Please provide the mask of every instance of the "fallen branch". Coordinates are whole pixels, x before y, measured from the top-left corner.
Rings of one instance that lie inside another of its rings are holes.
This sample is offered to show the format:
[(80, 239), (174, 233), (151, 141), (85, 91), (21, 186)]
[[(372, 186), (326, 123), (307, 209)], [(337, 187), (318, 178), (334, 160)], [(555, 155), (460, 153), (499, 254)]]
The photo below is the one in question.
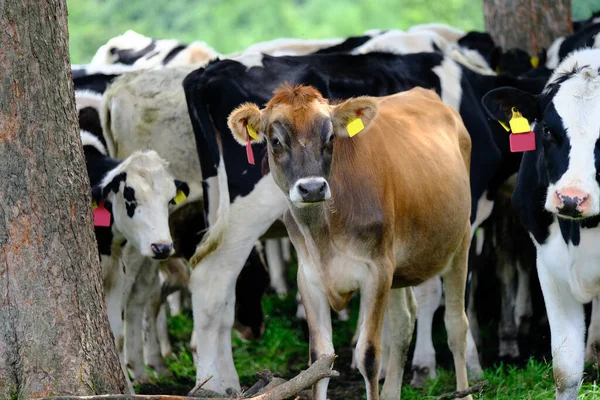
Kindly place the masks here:
[[(258, 374), (259, 381), (253, 386), (248, 391), (242, 399), (253, 400), (285, 400), (301, 392), (305, 389), (310, 387), (323, 378), (335, 377), (340, 376), (338, 372), (332, 369), (336, 355), (325, 355), (320, 358), (307, 369), (288, 381), (278, 378), (274, 378), (270, 371), (264, 371)], [(211, 378), (209, 378), (197, 384), (190, 392), (188, 396), (163, 395), (129, 395), (125, 394), (111, 395), (81, 396), (62, 396), (48, 397), (41, 400), (231, 400), (238, 397), (230, 397), (200, 388)]]
[(325, 355), (320, 358), (307, 369), (303, 371), (295, 377), (284, 383), (273, 388), (258, 396), (250, 398), (254, 400), (282, 400), (287, 399), (307, 388), (310, 387), (323, 378), (335, 377), (339, 376), (339, 372), (332, 369), (336, 355)]
[(213, 378), (213, 376), (211, 375), (202, 381), (198, 383), (188, 392), (187, 396), (190, 397), (194, 397), (200, 388)]
[(257, 394), (271, 383), (273, 379), (273, 375), (271, 371), (265, 370), (254, 374), (259, 379), (254, 385), (244, 392), (244, 396), (248, 397), (253, 396)]
[(82, 396), (57, 396), (44, 398), (41, 400), (231, 400), (231, 397), (194, 397), (171, 395), (136, 395), (118, 394), (116, 395), (104, 395)]
[(439, 397), (439, 400), (445, 400), (460, 399), (472, 394), (482, 392), (490, 383), (486, 380), (479, 382), (473, 386), (466, 389), (467, 390), (452, 392), (454, 393), (445, 394)]

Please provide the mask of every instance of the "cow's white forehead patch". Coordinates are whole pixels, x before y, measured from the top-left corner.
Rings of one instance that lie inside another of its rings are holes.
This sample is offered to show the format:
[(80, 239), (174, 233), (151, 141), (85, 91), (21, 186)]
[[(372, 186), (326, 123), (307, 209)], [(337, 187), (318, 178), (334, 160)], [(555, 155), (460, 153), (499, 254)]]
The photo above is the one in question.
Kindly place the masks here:
[(169, 163), (158, 155), (157, 151), (139, 151), (135, 152), (107, 174), (103, 179), (102, 186), (106, 186), (118, 175), (124, 172), (127, 173), (127, 181), (129, 185), (142, 190), (163, 189), (166, 181), (169, 185), (174, 185), (174, 179), (167, 170)]

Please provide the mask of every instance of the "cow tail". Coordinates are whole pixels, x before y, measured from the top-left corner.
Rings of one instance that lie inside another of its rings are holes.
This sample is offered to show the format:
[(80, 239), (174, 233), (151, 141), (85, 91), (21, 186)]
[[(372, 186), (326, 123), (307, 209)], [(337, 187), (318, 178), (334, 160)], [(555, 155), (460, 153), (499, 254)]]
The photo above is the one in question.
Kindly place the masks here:
[(191, 120), (194, 130), (198, 152), (203, 175), (205, 180), (212, 170), (214, 174), (214, 168), (216, 164), (216, 191), (207, 186), (214, 182), (209, 182), (204, 185), (205, 191), (204, 195), (205, 209), (207, 214), (211, 204), (218, 204), (215, 217), (209, 214), (207, 219), (209, 227), (189, 263), (193, 269), (200, 261), (218, 248), (224, 238), (229, 219), (230, 198), (227, 175), (223, 158), (217, 140), (217, 134), (209, 114), (209, 105), (208, 101), (211, 95), (210, 90), (206, 85), (198, 86), (193, 76), (197, 71), (185, 78), (183, 84)]

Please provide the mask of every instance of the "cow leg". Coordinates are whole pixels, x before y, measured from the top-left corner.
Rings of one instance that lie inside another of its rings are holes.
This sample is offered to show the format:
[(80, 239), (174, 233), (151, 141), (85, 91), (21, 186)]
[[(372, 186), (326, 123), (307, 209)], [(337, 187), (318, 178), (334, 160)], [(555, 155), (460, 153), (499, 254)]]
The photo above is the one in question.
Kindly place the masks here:
[(265, 252), (269, 273), (271, 285), (281, 299), (288, 295), (288, 289), (285, 277), (285, 270), (286, 270), (281, 247), (280, 239), (267, 239), (265, 242)]
[(597, 364), (600, 362), (600, 295), (597, 295), (592, 302), (592, 310), (589, 328), (588, 329), (588, 334), (585, 355), (585, 362), (593, 362)]
[(359, 312), (357, 321), (357, 325), (351, 342), (354, 349), (353, 352), (353, 356), (351, 365), (351, 369), (355, 370), (356, 368), (357, 370), (356, 351), (356, 345), (358, 342), (358, 340), (360, 332), (360, 328), (362, 325), (364, 317), (364, 311), (361, 306), (361, 308), (359, 308)]
[(580, 383), (583, 375), (584, 362), (585, 324), (583, 306), (573, 296), (567, 283), (554, 278), (542, 263), (538, 254), (537, 269), (551, 331), (551, 344), (553, 360), (553, 368), (557, 400), (576, 400)]
[[(306, 263), (309, 261), (301, 255), (302, 251), (296, 247), (298, 252), (299, 265), (298, 272), (298, 285), (302, 300), (305, 310), (309, 329), (310, 359), (311, 364), (318, 360), (321, 356), (334, 354), (334, 350), (332, 338), (331, 312), (328, 300), (324, 292), (318, 287), (307, 279), (305, 273)], [(329, 378), (325, 378), (315, 384), (313, 390), (313, 400), (326, 400)]]
[(469, 303), (467, 308), (467, 312), (469, 323), (469, 328), (467, 332), (467, 342), (466, 359), (468, 372), (472, 380), (479, 380), (483, 375), (483, 370), (480, 363), (477, 347), (478, 343), (480, 344), (480, 338), (477, 314), (475, 308), (475, 293), (478, 282), (478, 272), (474, 269), (471, 273), (469, 296)]
[(160, 307), (159, 312), (156, 319), (157, 329), (157, 333), (160, 346), (160, 351), (163, 358), (167, 358), (173, 354), (168, 332), (168, 327), (167, 308), (164, 302)]
[[(454, 361), (457, 385), (457, 391), (465, 390), (468, 386), (466, 363), (466, 355), (468, 322), (465, 310), (465, 294), (467, 274), (467, 263), (470, 241), (468, 228), (460, 248), (455, 255), (443, 277), (445, 300), (445, 323), (448, 335), (448, 345), (453, 355)], [(464, 399), (473, 400), (470, 395)]]
[(498, 259), (497, 268), (497, 276), (500, 282), (501, 288), (501, 301), (500, 320), (498, 328), (499, 344), (499, 351), (498, 356), (501, 358), (510, 358), (515, 359), (519, 357), (519, 349), (517, 340), (518, 334), (515, 322), (515, 304), (516, 298), (515, 275), (515, 267), (512, 261), (512, 257), (500, 246), (497, 250)]
[(382, 331), (385, 313), (390, 293), (391, 279), (387, 272), (393, 268), (384, 265), (387, 260), (379, 264), (374, 262), (368, 263), (370, 274), (362, 281), (360, 306), (363, 310), (364, 317), (361, 326), (355, 354), (358, 368), (365, 381), (367, 393), (367, 400), (377, 400), (379, 396), (379, 388), (378, 384), (381, 361), (381, 353)]
[(131, 271), (136, 273), (132, 287), (127, 300), (125, 311), (125, 359), (128, 367), (132, 372), (136, 381), (140, 383), (147, 382), (149, 377), (144, 364), (143, 350), (144, 346), (143, 339), (143, 326), (144, 314), (147, 298), (145, 291), (148, 286), (144, 278), (148, 274), (158, 274), (158, 262), (146, 259), (139, 254), (135, 256), (135, 261), (127, 263), (127, 269), (134, 263), (139, 266)]
[[(240, 390), (238, 373), (227, 375), (221, 369), (222, 344), (220, 336), (222, 332), (226, 314), (231, 307), (235, 308), (235, 284), (244, 262), (224, 265), (216, 260), (228, 260), (221, 253), (221, 248), (212, 253), (196, 266), (192, 273), (190, 281), (190, 288), (192, 295), (192, 305), (196, 337), (197, 373), (197, 382), (212, 377), (205, 385), (206, 389), (224, 393), (229, 388)], [(249, 254), (252, 247), (251, 242), (246, 254)], [(232, 320), (229, 329), (234, 325)], [(233, 268), (239, 264), (241, 268)], [(227, 344), (231, 347), (231, 341)]]
[(161, 295), (160, 297), (161, 288), (158, 273), (150, 275), (148, 275), (147, 288), (145, 292), (146, 299), (145, 304), (145, 314), (144, 345), (146, 363), (158, 376), (168, 374), (169, 370), (163, 360), (158, 335), (157, 317), (161, 306)]
[(405, 364), (409, 347), (412, 339), (415, 321), (417, 316), (417, 303), (415, 297), (411, 288), (404, 288), (400, 289), (392, 289), (388, 305), (388, 314), (390, 322), (389, 331), (391, 334), (391, 340), (389, 352), (389, 358), (386, 377), (382, 390), (381, 397), (382, 400), (392, 399), (396, 400), (401, 397), (401, 390)]
[(183, 294), (181, 290), (179, 290), (174, 292), (167, 296), (167, 301), (169, 306), (170, 314), (172, 317), (176, 316), (180, 314), (182, 309), (182, 303), (181, 299)]
[(219, 338), (219, 353), (218, 357), (219, 365), (219, 370), (223, 378), (227, 388), (232, 388), (239, 391), (239, 378), (234, 363), (232, 349), (232, 329), (235, 319), (235, 293), (232, 300), (232, 301), (225, 304), (225, 309), (222, 317)]
[[(385, 379), (387, 375), (388, 365), (390, 361), (390, 357), (392, 341), (391, 320), (389, 306), (387, 307), (385, 315), (382, 330), (381, 360), (379, 372), (379, 379), (380, 381)], [(411, 338), (412, 341), (412, 335)]]
[(127, 383), (129, 393), (134, 394), (135, 392), (128, 374), (124, 357), (124, 352), (123, 345), (124, 337), (123, 333), (125, 298), (124, 292), (126, 284), (125, 271), (120, 256), (113, 257), (102, 256), (101, 261), (104, 278), (104, 287), (106, 299), (106, 305), (109, 322), (119, 356), (121, 367)]
[(530, 287), (531, 274), (529, 269), (524, 267), (520, 261), (517, 261), (517, 276), (518, 282), (515, 309), (515, 322), (518, 331), (521, 336), (525, 337), (529, 335), (530, 331), (531, 320), (533, 315), (533, 310)]
[(441, 278), (437, 276), (413, 288), (418, 306), (417, 329), (417, 334), (415, 347), (412, 362), (413, 377), (411, 381), (411, 386), (416, 387), (422, 387), (427, 378), (435, 379), (437, 375), (436, 370), (436, 356), (432, 338), (432, 329), (434, 313), (439, 306), (442, 295)]
[(285, 237), (280, 239), (283, 259), (286, 264), (290, 264), (292, 256), (291, 253), (291, 243), (289, 238)]
[[(260, 180), (249, 195), (236, 198), (223, 220), (215, 222), (209, 218), (212, 226), (199, 247), (191, 261), (193, 269), (190, 280), (190, 290), (192, 294), (192, 307), (197, 338), (196, 350), (198, 355), (196, 379), (200, 381), (212, 377), (204, 386), (205, 389), (223, 392), (228, 388), (240, 390), (239, 379), (237, 373), (221, 372), (219, 355), (224, 353), (219, 345), (219, 338), (225, 319), (227, 307), (235, 307), (235, 289), (236, 281), (255, 243), (283, 213), (287, 207), (285, 196), (281, 192), (269, 174)], [(228, 365), (233, 365), (233, 360), (228, 360)], [(260, 210), (260, 212), (248, 212), (248, 210)], [(229, 329), (234, 325), (232, 320)]]

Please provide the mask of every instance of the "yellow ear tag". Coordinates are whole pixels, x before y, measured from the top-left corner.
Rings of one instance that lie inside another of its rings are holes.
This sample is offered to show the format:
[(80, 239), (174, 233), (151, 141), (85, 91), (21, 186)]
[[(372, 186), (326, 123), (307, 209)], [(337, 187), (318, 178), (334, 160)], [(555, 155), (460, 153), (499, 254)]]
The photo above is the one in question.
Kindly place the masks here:
[(352, 120), (347, 124), (347, 130), (350, 137), (354, 136), (363, 130), (364, 130), (364, 125), (362, 119), (358, 118), (356, 118)]
[(256, 141), (258, 141), (258, 137), (257, 133), (252, 127), (250, 124), (248, 124), (246, 125), (249, 136)]
[(511, 129), (513, 134), (526, 133), (530, 132), (531, 128), (528, 120), (522, 116), (520, 112), (518, 112), (513, 106), (512, 111), (512, 117), (509, 123)]
[(499, 119), (498, 122), (508, 133), (510, 130), (509, 126), (505, 125), (507, 124), (501, 121)]
[(187, 197), (185, 193), (181, 190), (178, 190), (173, 200), (176, 205), (181, 204)]
[(94, 200), (92, 200), (92, 210), (96, 210), (94, 209), (98, 208), (97, 202)]
[(539, 57), (531, 57), (530, 60), (531, 65), (533, 68), (537, 68), (539, 65), (540, 61)]

